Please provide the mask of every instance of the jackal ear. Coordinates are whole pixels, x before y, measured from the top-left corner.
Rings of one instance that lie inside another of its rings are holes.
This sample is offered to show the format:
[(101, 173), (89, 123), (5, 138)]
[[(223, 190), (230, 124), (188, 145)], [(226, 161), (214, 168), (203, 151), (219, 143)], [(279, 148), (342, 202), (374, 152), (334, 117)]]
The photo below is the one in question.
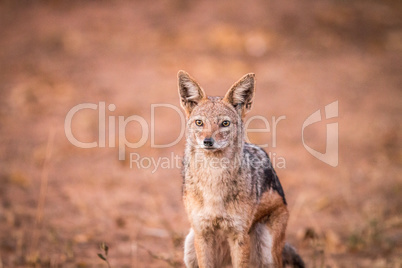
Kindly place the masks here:
[(255, 74), (251, 73), (245, 75), (232, 86), (226, 94), (223, 100), (231, 104), (238, 112), (242, 117), (251, 110), (255, 89)]
[(185, 111), (188, 117), (191, 112), (198, 104), (202, 99), (206, 98), (206, 94), (197, 82), (186, 72), (182, 70), (178, 72), (178, 87), (181, 104), (182, 107)]

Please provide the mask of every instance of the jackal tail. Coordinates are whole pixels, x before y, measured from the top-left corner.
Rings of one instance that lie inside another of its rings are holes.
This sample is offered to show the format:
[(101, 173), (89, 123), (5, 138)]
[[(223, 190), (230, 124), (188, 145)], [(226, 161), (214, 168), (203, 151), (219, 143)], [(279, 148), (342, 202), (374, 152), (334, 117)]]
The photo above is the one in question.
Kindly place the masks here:
[(283, 266), (285, 267), (289, 266), (295, 268), (305, 268), (305, 265), (302, 259), (297, 253), (294, 247), (288, 243), (286, 243), (283, 250), (282, 254), (283, 258)]

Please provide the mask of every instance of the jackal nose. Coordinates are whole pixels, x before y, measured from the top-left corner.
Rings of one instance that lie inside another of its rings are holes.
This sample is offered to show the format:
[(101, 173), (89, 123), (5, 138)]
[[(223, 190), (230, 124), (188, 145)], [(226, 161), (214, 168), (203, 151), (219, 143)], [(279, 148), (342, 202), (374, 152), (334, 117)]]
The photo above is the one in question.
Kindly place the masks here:
[(211, 138), (205, 138), (203, 144), (204, 142), (204, 146), (207, 147), (212, 147), (214, 143), (214, 140)]

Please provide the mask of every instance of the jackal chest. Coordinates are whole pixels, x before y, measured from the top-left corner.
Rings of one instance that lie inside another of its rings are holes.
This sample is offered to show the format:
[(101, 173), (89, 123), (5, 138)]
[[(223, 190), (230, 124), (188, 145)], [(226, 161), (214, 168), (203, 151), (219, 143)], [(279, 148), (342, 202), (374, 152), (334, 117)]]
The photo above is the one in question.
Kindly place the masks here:
[(202, 232), (215, 231), (213, 230), (233, 231), (235, 232), (244, 230), (247, 226), (249, 216), (247, 212), (248, 203), (244, 201), (244, 193), (238, 183), (230, 180), (229, 178), (219, 176), (223, 174), (214, 174), (207, 177), (193, 177), (186, 184), (186, 195), (185, 200), (187, 212), (194, 228)]
[(202, 204), (189, 204), (188, 209), (188, 213), (194, 229), (202, 232), (206, 232), (219, 230), (226, 231), (234, 231), (234, 232), (242, 230), (245, 228), (245, 224), (246, 219), (245, 215), (241, 211), (241, 209), (236, 207), (229, 203), (225, 202), (221, 197), (217, 196), (205, 196)]

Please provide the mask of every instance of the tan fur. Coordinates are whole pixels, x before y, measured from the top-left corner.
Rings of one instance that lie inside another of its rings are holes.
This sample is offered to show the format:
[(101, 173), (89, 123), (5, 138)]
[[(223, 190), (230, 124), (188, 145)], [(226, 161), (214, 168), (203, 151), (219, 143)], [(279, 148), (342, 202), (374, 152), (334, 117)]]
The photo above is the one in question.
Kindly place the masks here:
[(265, 192), (263, 196), (255, 214), (254, 213), (254, 218), (253, 223), (260, 222), (264, 222), (267, 226), (271, 233), (274, 242), (272, 246), (272, 254), (274, 257), (275, 261), (278, 265), (278, 267), (282, 267), (282, 252), (285, 242), (285, 232), (289, 215), (286, 205), (284, 205), (281, 197), (277, 193), (273, 193)]
[[(265, 152), (261, 148), (244, 142), (244, 129), (242, 119), (251, 108), (255, 90), (255, 74), (247, 74), (232, 86), (224, 97), (208, 97), (196, 81), (184, 71), (180, 71), (178, 75), (179, 92), (181, 104), (186, 113), (188, 121), (186, 132), (187, 141), (184, 160), (183, 202), (192, 228), (186, 239), (184, 260), (187, 267), (223, 267), (230, 263), (235, 267), (283, 267), (282, 254), (285, 242), (285, 233), (288, 217), (288, 212), (282, 188)], [(261, 160), (261, 165), (255, 167), (249, 162), (254, 159)], [(225, 121), (231, 123), (227, 126), (222, 125)]]

